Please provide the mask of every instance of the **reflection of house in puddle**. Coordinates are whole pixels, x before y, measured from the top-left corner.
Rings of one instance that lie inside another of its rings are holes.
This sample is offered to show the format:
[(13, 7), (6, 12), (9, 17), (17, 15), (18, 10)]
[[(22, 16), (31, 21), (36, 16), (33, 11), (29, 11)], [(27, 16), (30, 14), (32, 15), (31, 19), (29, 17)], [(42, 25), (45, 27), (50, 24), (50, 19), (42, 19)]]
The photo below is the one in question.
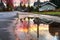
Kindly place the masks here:
[[(59, 32), (60, 24), (59, 26), (60, 23), (54, 22), (48, 25), (49, 24), (40, 24), (39, 29), (39, 40), (58, 40), (56, 34), (58, 34), (58, 32), (60, 36), (60, 33), (59, 33), (60, 31)], [(32, 22), (33, 19), (30, 19), (30, 22), (29, 33), (33, 38), (37, 40), (37, 25), (33, 23), (33, 20)], [(27, 21), (29, 20), (27, 19), (26, 19)], [(20, 31), (21, 33), (21, 28)], [(24, 32), (24, 30), (22, 31)], [(22, 32), (22, 34), (23, 34), (23, 33)], [(24, 34), (24, 35), (25, 35), (26, 34)], [(23, 35), (22, 36), (23, 38)]]
[[(40, 24), (39, 29), (39, 40), (58, 40), (57, 36), (58, 37), (56, 34), (55, 35), (54, 37), (53, 34), (54, 33), (57, 33), (59, 31), (60, 33), (59, 29), (59, 25), (60, 23), (53, 22), (53, 23), (49, 25), (47, 24)], [(37, 39), (37, 25), (33, 25), (35, 26), (30, 27), (30, 34)], [(56, 29), (56, 27), (57, 27), (57, 28)]]

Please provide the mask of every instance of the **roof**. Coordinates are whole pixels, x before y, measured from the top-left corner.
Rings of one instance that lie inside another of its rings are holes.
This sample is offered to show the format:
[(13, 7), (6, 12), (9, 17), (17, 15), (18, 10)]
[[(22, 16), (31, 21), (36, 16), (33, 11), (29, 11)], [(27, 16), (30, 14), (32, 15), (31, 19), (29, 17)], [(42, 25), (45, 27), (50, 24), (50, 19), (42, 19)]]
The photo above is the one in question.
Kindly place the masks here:
[[(50, 4), (54, 6), (54, 7), (58, 7), (56, 5), (48, 1), (44, 2), (39, 2), (40, 6), (45, 6), (43, 5)], [(38, 2), (36, 2), (35, 1), (34, 6), (38, 6)]]
[(58, 7), (56, 5), (52, 3), (47, 1), (48, 2), (44, 2), (41, 6), (43, 6), (47, 4), (49, 4), (53, 6)]

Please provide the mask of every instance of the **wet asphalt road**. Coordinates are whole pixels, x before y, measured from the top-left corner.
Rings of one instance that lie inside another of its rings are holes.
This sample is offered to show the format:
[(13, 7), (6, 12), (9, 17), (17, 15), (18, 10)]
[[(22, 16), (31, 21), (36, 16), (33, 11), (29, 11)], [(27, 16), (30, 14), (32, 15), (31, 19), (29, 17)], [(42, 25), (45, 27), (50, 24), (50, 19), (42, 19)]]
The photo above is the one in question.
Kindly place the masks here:
[(9, 33), (8, 28), (10, 24), (11, 23), (13, 22), (10, 21), (0, 21), (0, 39), (3, 40), (10, 40), (10, 31)]
[(14, 24), (13, 26), (14, 19), (10, 19), (6, 20), (2, 19), (2, 21), (0, 18), (0, 39), (3, 40), (15, 40), (15, 36), (13, 30), (14, 32), (14, 26), (13, 28)]
[(13, 23), (15, 19), (14, 18), (16, 17), (16, 13), (18, 12), (0, 12), (0, 16), (1, 14), (0, 19), (0, 40), (15, 40), (15, 38), (13, 30)]

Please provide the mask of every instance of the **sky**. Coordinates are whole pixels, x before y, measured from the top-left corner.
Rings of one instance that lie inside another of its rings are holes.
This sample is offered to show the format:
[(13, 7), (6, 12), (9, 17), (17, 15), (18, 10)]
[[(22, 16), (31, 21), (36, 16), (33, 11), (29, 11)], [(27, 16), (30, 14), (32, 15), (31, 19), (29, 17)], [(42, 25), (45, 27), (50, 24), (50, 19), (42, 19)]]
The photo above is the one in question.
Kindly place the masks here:
[(40, 0), (41, 2), (48, 1), (50, 0)]
[[(38, 0), (30, 0), (30, 5), (32, 6), (34, 3), (35, 2)], [(48, 1), (50, 0), (40, 0), (40, 2)]]

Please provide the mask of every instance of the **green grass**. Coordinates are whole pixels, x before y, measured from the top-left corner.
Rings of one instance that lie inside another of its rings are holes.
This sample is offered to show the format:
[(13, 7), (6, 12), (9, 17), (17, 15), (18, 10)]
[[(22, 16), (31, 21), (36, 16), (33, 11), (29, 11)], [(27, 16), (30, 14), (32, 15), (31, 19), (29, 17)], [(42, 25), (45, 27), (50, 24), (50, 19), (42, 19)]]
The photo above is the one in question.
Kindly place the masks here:
[(60, 16), (60, 12), (32, 12), (36, 14), (40, 14), (51, 15)]

